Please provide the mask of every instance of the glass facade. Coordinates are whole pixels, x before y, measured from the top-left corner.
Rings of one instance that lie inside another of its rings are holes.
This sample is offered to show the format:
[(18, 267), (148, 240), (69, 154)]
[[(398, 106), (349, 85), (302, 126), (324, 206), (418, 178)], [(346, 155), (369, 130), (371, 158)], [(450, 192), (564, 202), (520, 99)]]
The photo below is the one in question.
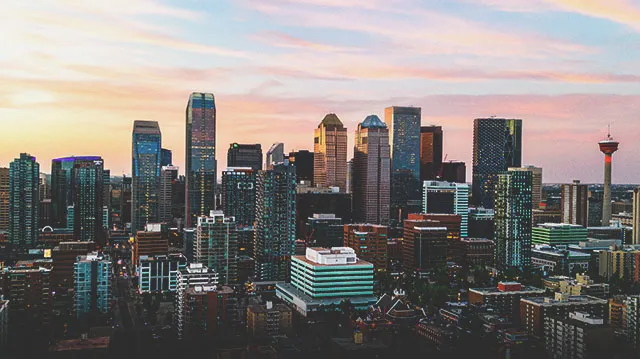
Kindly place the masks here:
[(297, 256), (292, 258), (291, 267), (291, 284), (299, 290), (313, 298), (341, 297), (340, 298), (355, 296), (368, 296), (373, 295), (373, 265), (362, 261), (358, 264), (340, 265), (315, 265)]
[(385, 108), (385, 122), (389, 130), (391, 152), (391, 224), (396, 225), (406, 218), (409, 213), (418, 213), (421, 207), (420, 162), (421, 140), (421, 108), (417, 107), (393, 107)]
[(186, 110), (186, 149), (185, 172), (186, 179), (185, 194), (186, 198), (185, 217), (187, 227), (195, 226), (197, 222), (197, 217), (208, 214), (210, 210), (215, 210), (215, 188), (217, 179), (216, 144), (216, 112), (215, 99), (213, 93), (192, 93), (189, 99)]
[(9, 186), (9, 243), (16, 248), (24, 249), (35, 246), (38, 240), (39, 198), (39, 165), (35, 157), (25, 153), (21, 153), (19, 158), (10, 163)]
[(522, 167), (522, 120), (518, 119), (486, 118), (486, 119), (474, 119), (473, 168), (472, 201), (475, 206), (490, 209), (494, 209), (494, 192), (498, 175), (506, 171), (511, 167)]
[(203, 217), (199, 217), (196, 231), (195, 254), (195, 261), (203, 265), (216, 271), (220, 276), (220, 283), (226, 285), (238, 283), (238, 237), (235, 219), (232, 217), (228, 217), (221, 211), (212, 211), (211, 216)]
[(531, 263), (532, 219), (532, 173), (526, 169), (512, 168), (507, 173), (499, 174), (495, 189), (495, 209), (494, 213), (495, 229), (495, 263), (498, 269), (503, 270), (510, 267), (523, 268), (529, 267)]
[(420, 128), (420, 181), (441, 179), (439, 177), (442, 168), (443, 154), (443, 132), (441, 126), (435, 126), (425, 126)]
[(146, 256), (141, 256), (139, 261), (138, 274), (139, 292), (142, 293), (177, 292), (178, 272), (186, 268), (187, 260), (185, 256), (181, 254), (171, 254), (167, 256), (156, 256), (152, 257)]
[(85, 256), (78, 256), (76, 263), (74, 265), (74, 281), (75, 289), (74, 298), (76, 317), (79, 318), (87, 314), (93, 314), (97, 313), (106, 314), (110, 312), (112, 300), (111, 285), (111, 278), (112, 272), (110, 259), (107, 255), (95, 253), (91, 253)]
[(455, 214), (461, 216), (461, 221), (460, 236), (465, 238), (468, 237), (469, 209), (469, 185), (465, 183), (460, 183), (437, 181), (425, 181), (423, 184), (423, 213), (440, 214)]
[(260, 144), (245, 144), (231, 143), (227, 153), (227, 167), (247, 167), (251, 168), (255, 171), (262, 170), (262, 160), (263, 156), (262, 152), (262, 148)]
[(135, 121), (133, 131), (132, 170), (133, 174), (132, 183), (132, 193), (131, 228), (133, 233), (144, 229), (147, 223), (157, 223), (159, 220), (159, 201), (161, 162), (161, 133), (158, 123), (154, 121)]
[(347, 170), (347, 130), (336, 114), (331, 113), (326, 115), (319, 125), (314, 131), (314, 180), (313, 182), (316, 187), (339, 187), (340, 191), (347, 192), (346, 184)]
[(172, 152), (171, 150), (162, 148), (161, 151), (161, 166), (169, 166), (173, 164), (172, 161)]
[(274, 165), (273, 170), (260, 171), (256, 183), (256, 219), (254, 252), (255, 260), (255, 276), (258, 281), (285, 280), (288, 276), (288, 266), (290, 258), (295, 252), (296, 228), (296, 175), (295, 166), (285, 161), (285, 163)]

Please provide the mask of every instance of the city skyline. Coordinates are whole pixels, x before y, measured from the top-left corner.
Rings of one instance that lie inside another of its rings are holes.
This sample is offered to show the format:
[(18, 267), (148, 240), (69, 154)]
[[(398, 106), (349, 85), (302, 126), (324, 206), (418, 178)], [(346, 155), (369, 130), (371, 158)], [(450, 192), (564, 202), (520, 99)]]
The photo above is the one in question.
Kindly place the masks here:
[[(174, 164), (184, 171), (183, 99), (195, 90), (215, 93), (219, 110), (218, 142), (224, 149), (232, 142), (261, 144), (265, 149), (275, 142), (284, 142), (287, 150), (313, 148), (311, 131), (322, 114), (335, 112), (351, 130), (368, 114), (382, 116), (385, 106), (422, 106), (422, 125), (440, 124), (445, 134), (444, 155), (466, 162), (470, 179), (472, 120), (477, 117), (523, 118), (523, 163), (545, 168), (545, 182), (570, 183), (574, 178), (586, 183), (602, 182), (601, 155), (593, 145), (604, 137), (609, 121), (615, 138), (623, 144), (613, 170), (613, 183), (635, 183), (640, 170), (631, 165), (640, 145), (633, 141), (640, 133), (635, 123), (635, 104), (640, 98), (640, 78), (634, 65), (640, 51), (631, 45), (637, 42), (640, 7), (621, 0), (602, 8), (565, 0), (517, 1), (504, 5), (488, 0), (459, 0), (440, 4), (401, 0), (391, 2), (308, 0), (298, 3), (280, 0), (266, 4), (253, 1), (202, 3), (198, 2), (162, 3), (151, 0), (136, 0), (124, 6), (89, 5), (73, 0), (54, 4), (35, 4), (34, 9), (13, 1), (2, 5), (13, 16), (1, 25), (12, 41), (0, 59), (6, 65), (0, 76), (0, 116), (11, 123), (0, 139), (5, 144), (0, 151), (0, 166), (5, 166), (22, 151), (35, 155), (47, 173), (52, 158), (76, 155), (101, 155), (114, 176), (129, 172), (128, 133), (133, 120), (158, 121), (164, 134), (164, 146), (174, 151)], [(236, 30), (234, 36), (203, 36), (228, 28)], [(337, 10), (351, 19), (347, 22), (329, 18)], [(566, 152), (559, 157), (554, 144), (562, 140)], [(218, 174), (225, 168), (225, 157), (218, 153)], [(350, 134), (348, 147), (350, 159), (354, 139)], [(215, 17), (227, 19), (216, 23), (207, 20)]]

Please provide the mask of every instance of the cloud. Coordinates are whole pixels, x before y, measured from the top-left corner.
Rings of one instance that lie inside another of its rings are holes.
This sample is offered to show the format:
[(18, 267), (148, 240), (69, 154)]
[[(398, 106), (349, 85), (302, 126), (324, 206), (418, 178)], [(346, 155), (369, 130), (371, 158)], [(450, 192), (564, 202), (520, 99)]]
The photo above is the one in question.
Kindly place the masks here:
[(273, 31), (267, 31), (253, 35), (252, 37), (262, 42), (278, 47), (296, 49), (310, 50), (322, 52), (354, 52), (361, 51), (361, 49), (354, 47), (346, 47), (336, 46), (310, 41), (284, 33)]

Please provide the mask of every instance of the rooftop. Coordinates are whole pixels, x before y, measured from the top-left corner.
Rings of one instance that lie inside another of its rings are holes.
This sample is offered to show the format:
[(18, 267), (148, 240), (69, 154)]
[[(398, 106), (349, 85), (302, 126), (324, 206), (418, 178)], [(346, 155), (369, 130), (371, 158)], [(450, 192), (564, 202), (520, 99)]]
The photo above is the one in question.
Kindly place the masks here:
[(318, 125), (319, 128), (323, 126), (327, 127), (332, 126), (343, 127), (343, 124), (336, 114), (332, 113), (328, 113), (321, 122), (319, 126)]
[(573, 224), (559, 223), (545, 223), (541, 224), (537, 224), (539, 225), (537, 227), (541, 228), (556, 229), (579, 229), (586, 230), (586, 228), (580, 225)]
[(110, 341), (110, 337), (100, 337), (96, 338), (79, 339), (67, 340), (63, 340), (58, 343), (54, 346), (49, 349), (53, 352), (68, 351), (76, 350), (99, 349), (107, 349), (109, 345)]
[(546, 306), (560, 305), (583, 304), (598, 304), (607, 305), (609, 301), (591, 296), (583, 295), (585, 296), (568, 296), (562, 299), (557, 299), (549, 297), (537, 297), (525, 298), (521, 299), (521, 301), (530, 303), (535, 305)]
[(361, 123), (360, 127), (363, 128), (387, 128), (386, 124), (385, 123), (381, 121), (379, 117), (375, 115), (370, 115), (365, 118), (365, 120)]
[(310, 247), (306, 249), (305, 256), (298, 255), (292, 257), (298, 260), (313, 266), (346, 266), (344, 265), (353, 266), (355, 265), (360, 266), (369, 266), (374, 267), (371, 263), (358, 259), (353, 249), (348, 247), (336, 247), (328, 248)]
[[(535, 287), (529, 286), (522, 286), (521, 290), (513, 291), (503, 291), (496, 287), (484, 288), (469, 288), (470, 293), (472, 291), (478, 293), (486, 295), (494, 294), (498, 295), (519, 293), (526, 294), (541, 294), (546, 292), (546, 290)], [(503, 284), (508, 286), (513, 285), (520, 284), (516, 282), (503, 282)]]

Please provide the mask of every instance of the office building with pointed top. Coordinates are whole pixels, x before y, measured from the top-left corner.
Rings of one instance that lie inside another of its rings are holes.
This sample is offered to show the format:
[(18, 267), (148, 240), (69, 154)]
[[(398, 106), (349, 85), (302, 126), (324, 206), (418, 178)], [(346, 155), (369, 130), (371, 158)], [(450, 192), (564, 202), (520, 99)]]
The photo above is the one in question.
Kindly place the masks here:
[(185, 221), (186, 227), (196, 226), (198, 216), (206, 215), (215, 208), (215, 189), (217, 182), (216, 137), (216, 107), (214, 95), (210, 93), (199, 93), (195, 92), (190, 95), (186, 110), (186, 143), (185, 176)]
[(399, 224), (410, 213), (416, 213), (420, 211), (421, 207), (420, 161), (421, 107), (404, 107), (392, 106), (385, 109), (385, 122), (389, 131), (391, 162), (391, 225)]
[(255, 171), (262, 170), (262, 162), (263, 156), (261, 144), (249, 144), (231, 143), (227, 152), (227, 167), (247, 167), (251, 168)]
[(494, 194), (498, 175), (506, 171), (511, 167), (522, 167), (522, 120), (518, 119), (490, 118), (479, 118), (474, 120), (473, 155), (473, 167), (472, 202), (475, 206), (490, 209), (494, 209)]
[(314, 131), (314, 180), (313, 182), (316, 187), (339, 187), (341, 192), (347, 192), (346, 184), (347, 170), (347, 130), (336, 114), (328, 113)]
[(9, 244), (15, 248), (23, 249), (27, 249), (35, 246), (38, 242), (39, 216), (39, 164), (34, 156), (25, 153), (21, 153), (19, 158), (14, 159), (10, 164), (9, 193)]
[(363, 122), (359, 124), (355, 134), (355, 140), (354, 155), (352, 171), (354, 184), (353, 194), (354, 220), (359, 223), (370, 223), (384, 225), (389, 225), (390, 203), (390, 158), (389, 135), (387, 127), (376, 115), (370, 115)]
[(135, 121), (133, 129), (132, 170), (132, 187), (131, 232), (134, 233), (145, 228), (147, 223), (157, 223), (159, 219), (159, 199), (161, 164), (161, 133), (158, 122), (154, 121)]
[(532, 220), (532, 173), (526, 169), (518, 168), (511, 168), (506, 172), (498, 175), (495, 187), (495, 210), (494, 214), (495, 228), (495, 265), (500, 271), (509, 268), (528, 268), (531, 264)]
[(257, 281), (278, 281), (287, 280), (289, 273), (289, 262), (291, 257), (295, 252), (296, 228), (296, 173), (294, 165), (285, 160), (284, 163), (275, 164), (272, 170), (259, 171), (256, 181), (255, 232), (254, 243), (255, 277)]

